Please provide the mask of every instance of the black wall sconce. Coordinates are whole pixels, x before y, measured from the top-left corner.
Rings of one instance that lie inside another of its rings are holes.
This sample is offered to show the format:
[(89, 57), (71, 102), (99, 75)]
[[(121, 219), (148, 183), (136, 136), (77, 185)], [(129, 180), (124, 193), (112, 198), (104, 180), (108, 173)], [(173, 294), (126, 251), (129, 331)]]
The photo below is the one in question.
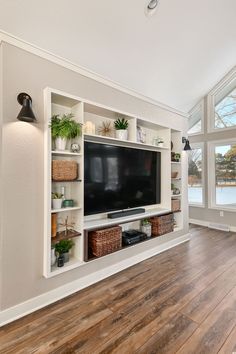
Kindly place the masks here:
[(22, 108), (17, 117), (18, 120), (31, 123), (35, 123), (37, 121), (32, 109), (32, 98), (26, 93), (20, 93), (17, 97), (18, 104), (19, 103), (22, 107)]
[(184, 149), (186, 151), (192, 150), (188, 139), (184, 137), (182, 137), (182, 143), (185, 144)]

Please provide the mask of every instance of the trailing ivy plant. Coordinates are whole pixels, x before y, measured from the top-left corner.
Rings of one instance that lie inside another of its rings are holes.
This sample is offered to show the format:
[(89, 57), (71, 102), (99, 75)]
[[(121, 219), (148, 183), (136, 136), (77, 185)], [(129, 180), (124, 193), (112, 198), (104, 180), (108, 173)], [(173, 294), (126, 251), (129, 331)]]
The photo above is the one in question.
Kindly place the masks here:
[(63, 114), (62, 116), (58, 115), (53, 115), (51, 118), (51, 122), (49, 126), (51, 129), (51, 134), (53, 139), (60, 138), (58, 137), (65, 139), (72, 139), (77, 137), (81, 135), (82, 130), (82, 126), (81, 123), (77, 122), (73, 119), (71, 119), (75, 116), (71, 113), (67, 114)]
[(114, 122), (114, 126), (116, 130), (127, 130), (128, 128), (128, 124), (129, 126), (128, 120), (123, 117), (124, 118), (119, 118)]

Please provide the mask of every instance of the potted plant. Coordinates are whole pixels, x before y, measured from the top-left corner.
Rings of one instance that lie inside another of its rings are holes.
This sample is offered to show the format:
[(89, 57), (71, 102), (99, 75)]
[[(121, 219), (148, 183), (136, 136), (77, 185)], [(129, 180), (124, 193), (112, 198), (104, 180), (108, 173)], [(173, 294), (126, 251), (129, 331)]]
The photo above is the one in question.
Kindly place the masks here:
[(151, 237), (152, 232), (151, 225), (150, 221), (147, 219), (143, 219), (141, 222), (141, 231), (145, 233), (148, 236), (146, 237)]
[(62, 206), (63, 199), (63, 195), (60, 193), (55, 193), (57, 192), (53, 193), (52, 194), (52, 205), (53, 209), (60, 209)]
[(68, 262), (69, 260), (69, 253), (70, 249), (74, 246), (74, 242), (70, 239), (66, 239), (64, 240), (60, 240), (55, 246), (55, 250), (58, 255), (59, 256), (63, 256), (64, 260), (64, 262)]
[(118, 118), (114, 123), (114, 127), (116, 132), (116, 138), (122, 140), (127, 140), (128, 138), (128, 124), (129, 126), (128, 120), (123, 117), (120, 117), (122, 118)]
[(61, 116), (57, 114), (52, 116), (50, 125), (49, 126), (51, 129), (51, 134), (52, 138), (55, 142), (55, 144), (56, 150), (60, 150), (61, 151), (65, 150), (67, 141), (70, 139), (73, 139), (81, 135), (82, 129), (82, 124), (72, 119), (74, 117), (72, 113), (68, 113), (70, 114), (64, 114)]
[(176, 162), (180, 162), (181, 155), (179, 154), (181, 153), (175, 153), (175, 160)]

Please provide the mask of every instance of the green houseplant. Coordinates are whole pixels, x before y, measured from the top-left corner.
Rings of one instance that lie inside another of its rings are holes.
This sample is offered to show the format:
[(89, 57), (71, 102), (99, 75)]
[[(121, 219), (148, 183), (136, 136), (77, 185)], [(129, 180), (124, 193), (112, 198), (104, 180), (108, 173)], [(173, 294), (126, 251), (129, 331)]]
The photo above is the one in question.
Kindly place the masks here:
[(62, 205), (63, 199), (63, 194), (59, 193), (52, 193), (52, 205), (53, 209), (60, 209)]
[(63, 256), (64, 260), (64, 262), (68, 262), (69, 260), (69, 253), (70, 249), (74, 246), (74, 242), (70, 239), (65, 239), (67, 240), (61, 240), (55, 245), (55, 249), (56, 253), (60, 256)]
[(147, 237), (151, 237), (152, 232), (151, 225), (150, 221), (148, 219), (145, 219), (141, 220), (141, 231), (147, 235)]
[(81, 136), (82, 131), (82, 127), (81, 123), (78, 122), (73, 119), (74, 115), (71, 113), (67, 114), (63, 114), (62, 116), (58, 115), (59, 114), (51, 116), (51, 121), (49, 126), (51, 129), (51, 134), (52, 138), (55, 142), (56, 150), (65, 150), (66, 146), (67, 140), (76, 138), (77, 137)]
[(128, 136), (128, 126), (129, 124), (127, 119), (124, 118), (126, 117), (119, 117), (115, 120), (114, 125), (114, 126), (116, 133), (116, 138), (120, 139), (121, 140), (127, 140)]

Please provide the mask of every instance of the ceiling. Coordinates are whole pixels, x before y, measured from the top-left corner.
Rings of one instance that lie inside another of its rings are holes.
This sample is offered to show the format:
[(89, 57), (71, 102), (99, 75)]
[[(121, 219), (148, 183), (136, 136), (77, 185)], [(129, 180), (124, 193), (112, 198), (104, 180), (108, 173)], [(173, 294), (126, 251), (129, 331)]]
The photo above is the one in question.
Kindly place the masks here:
[(0, 29), (50, 52), (67, 59), (76, 64), (92, 71), (125, 87), (183, 112), (187, 112), (235, 65), (236, 53), (236, 0), (160, 0), (159, 6), (155, 14), (151, 17), (146, 17), (143, 10), (148, 0), (49, 0), (34, 1), (30, 0), (0, 0)]

